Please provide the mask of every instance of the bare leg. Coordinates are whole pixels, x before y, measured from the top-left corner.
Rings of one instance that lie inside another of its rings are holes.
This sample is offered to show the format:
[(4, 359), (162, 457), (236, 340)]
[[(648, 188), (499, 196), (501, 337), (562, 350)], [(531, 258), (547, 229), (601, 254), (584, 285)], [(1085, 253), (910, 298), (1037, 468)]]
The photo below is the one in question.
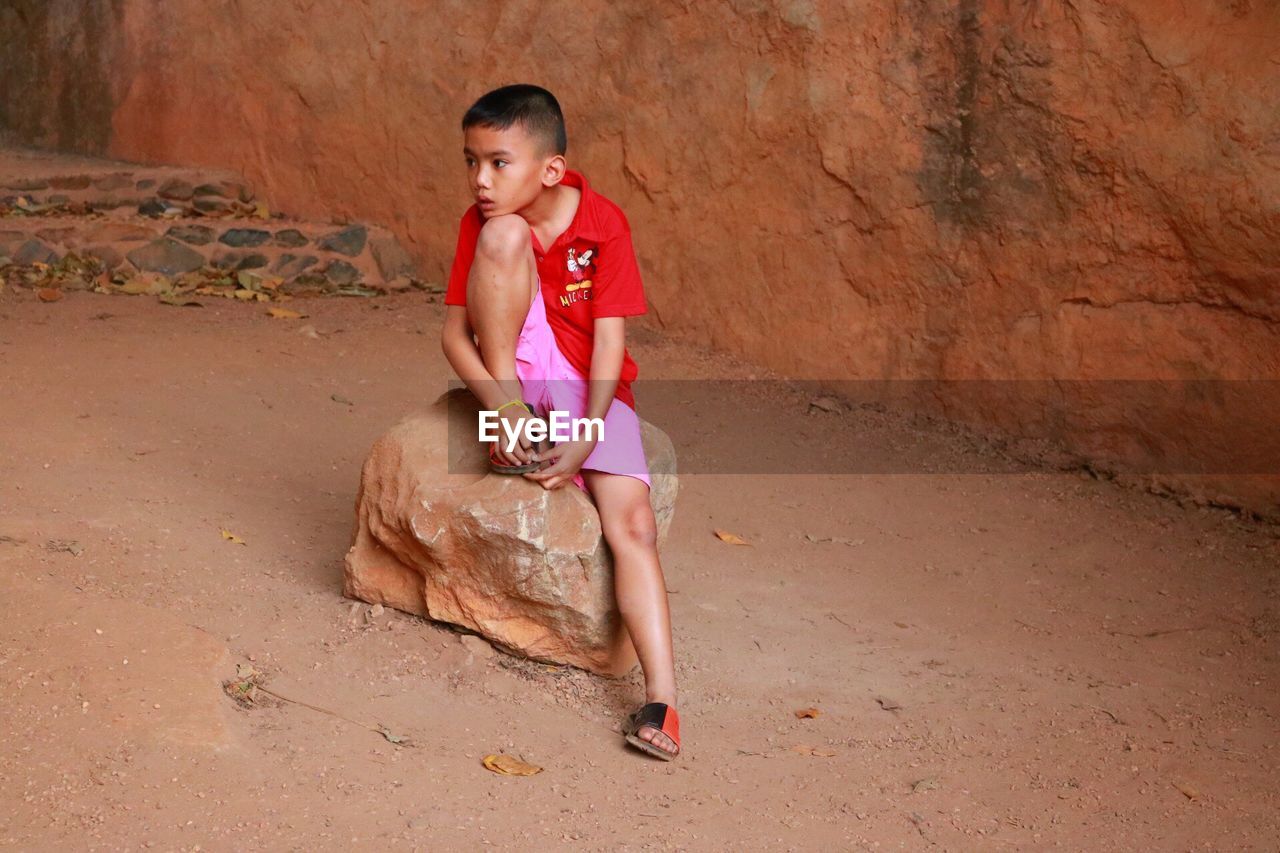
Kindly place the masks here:
[(504, 215), (488, 220), (481, 229), (467, 285), (467, 314), (469, 322), (476, 335), (481, 357), (488, 371), (509, 399), (520, 399), (522, 390), (516, 374), (515, 355), (517, 342), (536, 288), (536, 278), (528, 222), (516, 215)]
[[(667, 592), (658, 554), (656, 522), (649, 500), (649, 489), (637, 478), (583, 469), (582, 474), (596, 502), (605, 536), (614, 558), (615, 594), (624, 623), (640, 660), (645, 680), (646, 702), (659, 702), (675, 707), (676, 693), (672, 636)], [(651, 726), (640, 729), (640, 737), (669, 752), (679, 751), (671, 739)]]

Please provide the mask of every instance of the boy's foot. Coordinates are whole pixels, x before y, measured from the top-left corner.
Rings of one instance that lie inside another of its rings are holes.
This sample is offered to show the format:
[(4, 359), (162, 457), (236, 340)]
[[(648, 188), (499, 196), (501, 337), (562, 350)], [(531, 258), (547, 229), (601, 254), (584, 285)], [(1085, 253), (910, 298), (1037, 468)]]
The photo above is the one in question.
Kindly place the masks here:
[(679, 754), (680, 748), (679, 720), (677, 712), (666, 704), (656, 702), (647, 704), (631, 715), (626, 732), (626, 742), (649, 754), (664, 760), (671, 760)]

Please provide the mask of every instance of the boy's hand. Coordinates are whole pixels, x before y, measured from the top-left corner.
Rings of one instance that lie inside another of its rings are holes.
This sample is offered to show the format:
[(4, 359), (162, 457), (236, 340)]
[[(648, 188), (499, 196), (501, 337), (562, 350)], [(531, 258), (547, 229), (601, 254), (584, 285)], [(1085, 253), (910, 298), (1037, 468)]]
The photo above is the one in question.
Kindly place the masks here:
[[(498, 417), (501, 422), (498, 426), (498, 447), (494, 454), (495, 462), (507, 465), (522, 465), (532, 460), (533, 448), (523, 431), (523, 421), (533, 417), (523, 406), (510, 406), (501, 411)], [(508, 427), (518, 435), (516, 446), (509, 452), (507, 451), (508, 437)]]
[(540, 461), (549, 461), (553, 463), (536, 471), (526, 473), (522, 476), (537, 482), (548, 490), (557, 488), (572, 480), (596, 445), (596, 438), (565, 442), (557, 445), (545, 452), (534, 455)]

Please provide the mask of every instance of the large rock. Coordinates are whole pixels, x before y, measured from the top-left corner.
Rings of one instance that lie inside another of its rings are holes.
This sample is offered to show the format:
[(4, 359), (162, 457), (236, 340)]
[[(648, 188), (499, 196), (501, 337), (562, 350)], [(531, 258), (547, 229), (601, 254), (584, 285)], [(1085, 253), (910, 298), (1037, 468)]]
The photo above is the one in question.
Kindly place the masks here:
[[(466, 628), (505, 648), (536, 659), (577, 666), (602, 674), (621, 675), (637, 662), (615, 604), (611, 555), (602, 537), (598, 514), (587, 496), (572, 485), (551, 492), (522, 477), (489, 473), (483, 447), (475, 440), (477, 403), (468, 393), (454, 391), (427, 412), (404, 419), (375, 443), (363, 467), (352, 545), (345, 558), (345, 594)], [(653, 482), (651, 495), (661, 542), (671, 521), (678, 486), (673, 445), (662, 431), (643, 422), (643, 437)]]

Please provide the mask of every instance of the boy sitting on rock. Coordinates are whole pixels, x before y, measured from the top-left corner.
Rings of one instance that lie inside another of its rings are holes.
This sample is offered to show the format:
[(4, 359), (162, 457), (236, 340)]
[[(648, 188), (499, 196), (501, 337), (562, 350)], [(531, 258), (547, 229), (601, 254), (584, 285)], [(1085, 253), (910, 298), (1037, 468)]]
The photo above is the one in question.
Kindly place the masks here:
[[(645, 675), (646, 703), (627, 721), (627, 742), (669, 761), (680, 749), (672, 643), (667, 595), (657, 549), (657, 527), (649, 499), (649, 477), (630, 385), (638, 369), (625, 348), (624, 317), (646, 313), (646, 304), (627, 221), (618, 206), (592, 190), (581, 173), (566, 168), (566, 130), (560, 106), (550, 91), (529, 84), (499, 88), (481, 97), (463, 117), (464, 153), (471, 192), (476, 201), (463, 216), (446, 295), (442, 346), (449, 363), (483, 406), (507, 424), (499, 434), (522, 434), (517, 446), (501, 440), (490, 448), (490, 468), (503, 474), (520, 474), (550, 490), (572, 482), (593, 498), (614, 562), (616, 600)], [(526, 418), (546, 418), (551, 410), (603, 421), (603, 436), (585, 434), (547, 449), (533, 446), (522, 431)]]

